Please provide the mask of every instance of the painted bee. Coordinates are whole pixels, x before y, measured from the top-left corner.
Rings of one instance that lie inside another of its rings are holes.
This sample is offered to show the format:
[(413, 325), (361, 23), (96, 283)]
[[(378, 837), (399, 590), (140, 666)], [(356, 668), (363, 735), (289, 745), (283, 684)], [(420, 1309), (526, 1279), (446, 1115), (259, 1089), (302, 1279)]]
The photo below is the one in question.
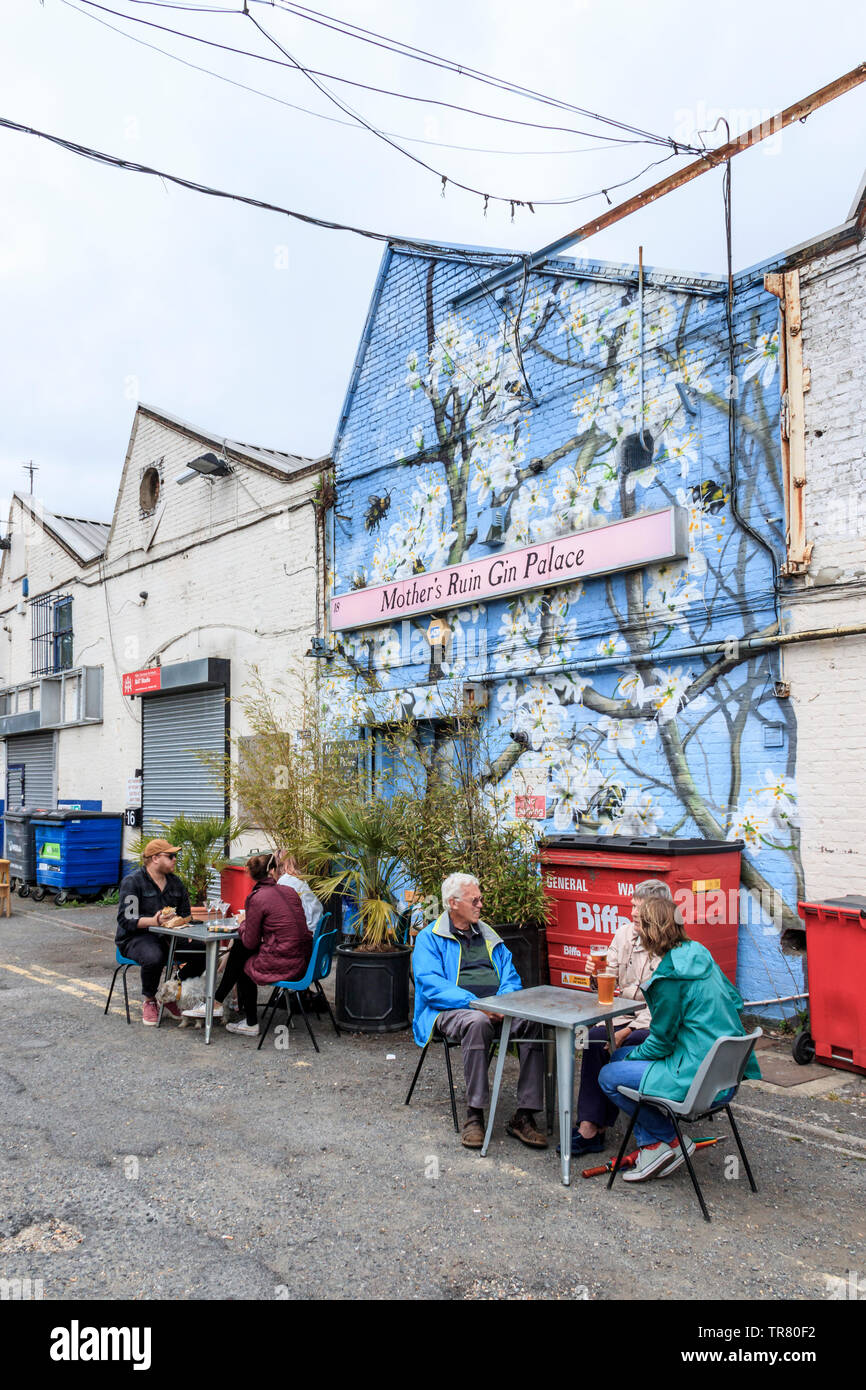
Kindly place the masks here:
[(594, 808), (598, 818), (611, 817), (623, 806), (625, 799), (625, 790), (619, 783), (611, 783), (601, 789)]
[(723, 508), (727, 499), (726, 495), (720, 485), (712, 480), (706, 480), (691, 488), (691, 496), (695, 504), (711, 514), (718, 514)]
[(388, 513), (391, 503), (391, 492), (387, 491), (381, 496), (373, 495), (368, 498), (369, 506), (365, 516), (365, 527), (369, 533), (377, 528)]
[(412, 567), (412, 574), (419, 575), (425, 573), (425, 567), (424, 562), (420, 557), (416, 556), (413, 560)]
[(352, 575), (351, 582), (351, 588), (354, 590), (364, 589), (367, 585), (367, 574), (365, 569), (359, 569)]

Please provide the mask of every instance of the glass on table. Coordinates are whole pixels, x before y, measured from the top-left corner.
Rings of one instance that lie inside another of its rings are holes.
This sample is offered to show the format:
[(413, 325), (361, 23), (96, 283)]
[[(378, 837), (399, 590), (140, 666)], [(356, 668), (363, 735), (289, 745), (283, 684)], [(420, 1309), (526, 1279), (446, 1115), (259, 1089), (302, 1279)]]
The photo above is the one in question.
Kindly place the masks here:
[(602, 971), (597, 975), (598, 991), (598, 1001), (600, 1005), (611, 1005), (614, 1001), (614, 991), (616, 983), (616, 975), (612, 972)]

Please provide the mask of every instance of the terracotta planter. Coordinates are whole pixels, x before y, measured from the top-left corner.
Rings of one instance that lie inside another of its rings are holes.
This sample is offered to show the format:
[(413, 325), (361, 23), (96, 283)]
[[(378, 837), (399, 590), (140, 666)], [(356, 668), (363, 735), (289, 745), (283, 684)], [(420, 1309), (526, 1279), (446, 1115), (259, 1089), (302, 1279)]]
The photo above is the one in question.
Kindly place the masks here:
[(191, 916), (193, 921), (198, 922), (207, 921), (207, 908), (204, 904), (200, 906), (191, 906)]

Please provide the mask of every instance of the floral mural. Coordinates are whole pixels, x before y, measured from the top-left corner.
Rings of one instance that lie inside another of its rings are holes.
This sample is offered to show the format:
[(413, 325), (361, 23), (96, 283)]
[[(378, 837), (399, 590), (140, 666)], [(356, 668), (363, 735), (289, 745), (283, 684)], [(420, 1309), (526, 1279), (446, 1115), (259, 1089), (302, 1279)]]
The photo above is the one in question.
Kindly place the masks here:
[[(501, 302), (482, 296), (457, 315), (449, 300), (480, 277), (462, 262), (393, 253), (376, 306), (363, 371), (338, 444), (332, 591), (402, 579), (493, 552), (486, 540), (506, 551), (674, 504), (688, 513), (688, 558), (447, 611), (451, 642), (432, 648), (425, 638), (429, 617), (340, 635), (322, 691), (325, 715), (338, 725), (367, 725), (397, 710), (428, 720), (442, 712), (449, 682), (484, 681), (488, 691), (488, 732), (495, 753), (484, 775), (511, 798), (530, 790), (545, 799), (546, 817), (538, 831), (586, 830), (604, 836), (674, 836), (744, 840), (742, 884), (777, 905), (777, 924), (754, 936), (752, 970), (765, 995), (799, 980), (799, 968), (779, 951), (778, 931), (800, 928), (795, 902), (803, 891), (795, 785), (796, 727), (789, 703), (777, 697), (778, 651), (765, 643), (780, 622), (778, 567), (785, 550), (778, 438), (777, 301), (762, 292), (759, 277), (736, 287), (731, 375), (724, 287), (699, 281), (686, 289), (651, 276), (642, 305), (629, 273), (587, 279), (563, 262), (568, 278), (535, 273)], [(733, 405), (735, 471), (729, 464)]]

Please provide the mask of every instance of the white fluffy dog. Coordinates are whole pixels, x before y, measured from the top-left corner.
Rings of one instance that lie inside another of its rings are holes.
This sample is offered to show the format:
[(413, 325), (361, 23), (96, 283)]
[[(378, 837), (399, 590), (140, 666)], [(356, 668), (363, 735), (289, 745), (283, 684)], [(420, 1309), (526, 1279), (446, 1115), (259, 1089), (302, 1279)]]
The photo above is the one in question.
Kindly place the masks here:
[[(173, 979), (162, 982), (158, 987), (155, 998), (158, 1004), (173, 1002), (181, 1012), (186, 1009), (192, 1008), (204, 1002), (205, 994), (205, 986), (204, 975), (186, 980)], [(181, 1017), (178, 1027), (204, 1026), (204, 1019), (193, 1019)]]

